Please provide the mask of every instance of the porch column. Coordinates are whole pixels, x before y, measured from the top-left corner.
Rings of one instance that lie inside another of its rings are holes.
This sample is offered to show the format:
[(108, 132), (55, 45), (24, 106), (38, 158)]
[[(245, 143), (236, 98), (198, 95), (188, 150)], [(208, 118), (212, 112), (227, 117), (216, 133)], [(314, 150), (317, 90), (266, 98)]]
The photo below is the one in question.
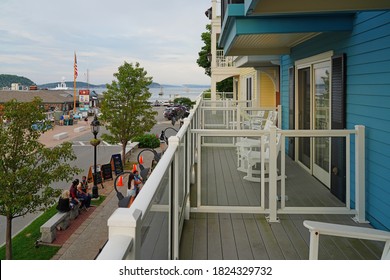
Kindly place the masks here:
[(278, 222), (279, 220), (277, 217), (277, 155), (278, 157), (277, 148), (277, 140), (276, 133), (277, 131), (276, 126), (270, 126), (269, 149), (269, 209), (270, 213), (268, 218), (269, 222)]
[(355, 199), (356, 203), (355, 208), (357, 213), (354, 219), (359, 223), (363, 223), (367, 222), (365, 218), (365, 127), (361, 125), (356, 125), (355, 128), (356, 132), (355, 141)]

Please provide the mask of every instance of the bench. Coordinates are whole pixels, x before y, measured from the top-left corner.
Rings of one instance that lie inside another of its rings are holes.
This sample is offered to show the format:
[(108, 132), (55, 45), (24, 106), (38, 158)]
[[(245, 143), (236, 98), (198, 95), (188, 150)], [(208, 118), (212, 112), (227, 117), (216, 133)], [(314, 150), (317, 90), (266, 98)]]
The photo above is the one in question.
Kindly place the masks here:
[(56, 140), (60, 140), (68, 137), (68, 133), (67, 132), (64, 132), (56, 134), (52, 137)]
[(74, 132), (80, 132), (85, 130), (87, 128), (84, 126), (79, 126), (81, 127), (74, 128)]
[(130, 142), (125, 148), (125, 153), (126, 157), (131, 155), (131, 151), (138, 148), (139, 144), (139, 142)]
[(40, 227), (41, 237), (40, 242), (47, 243), (52, 243), (56, 238), (56, 234), (57, 230), (64, 230), (69, 227), (70, 221), (76, 219), (79, 214), (79, 207), (77, 204), (75, 207), (68, 212), (59, 212), (57, 213), (52, 217), (44, 224)]

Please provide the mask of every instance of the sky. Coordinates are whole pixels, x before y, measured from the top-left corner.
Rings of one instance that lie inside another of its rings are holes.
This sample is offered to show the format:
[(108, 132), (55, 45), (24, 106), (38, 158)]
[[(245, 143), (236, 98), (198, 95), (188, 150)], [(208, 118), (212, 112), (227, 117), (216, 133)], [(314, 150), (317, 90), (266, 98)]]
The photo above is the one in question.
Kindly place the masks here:
[(77, 56), (78, 76), (77, 81), (87, 82), (87, 75), (90, 84), (100, 84), (111, 83), (114, 79), (113, 75), (124, 62), (132, 63), (139, 62), (154, 82), (165, 84), (193, 84), (210, 85), (210, 79), (197, 64), (198, 53), (203, 45), (200, 34), (206, 31), (205, 26), (210, 23), (204, 12), (211, 7), (211, 0), (69, 0), (65, 1), (53, 0), (0, 0), (0, 74), (9, 74), (23, 76), (30, 79), (38, 85), (51, 82), (60, 82), (63, 77), (67, 81), (73, 81), (74, 52)]

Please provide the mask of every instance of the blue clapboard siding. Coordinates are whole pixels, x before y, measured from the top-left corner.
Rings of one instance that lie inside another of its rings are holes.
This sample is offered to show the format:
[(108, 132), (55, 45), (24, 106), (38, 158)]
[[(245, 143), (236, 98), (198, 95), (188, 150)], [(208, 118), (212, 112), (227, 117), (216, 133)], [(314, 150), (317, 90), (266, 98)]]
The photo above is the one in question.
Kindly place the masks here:
[[(390, 89), (390, 11), (378, 11), (376, 12), (362, 12), (356, 14), (354, 29), (350, 32), (322, 34), (293, 48), (290, 55), (282, 56), (281, 61), (281, 96), (284, 118), (282, 124), (284, 129), (288, 129), (288, 69), (297, 60), (332, 50), (337, 54), (345, 53), (347, 61), (347, 128), (352, 129), (356, 125), (366, 125), (366, 202), (367, 218), (375, 227), (390, 230)], [(354, 170), (352, 170), (351, 184), (354, 185)], [(351, 157), (355, 157), (353, 151)]]

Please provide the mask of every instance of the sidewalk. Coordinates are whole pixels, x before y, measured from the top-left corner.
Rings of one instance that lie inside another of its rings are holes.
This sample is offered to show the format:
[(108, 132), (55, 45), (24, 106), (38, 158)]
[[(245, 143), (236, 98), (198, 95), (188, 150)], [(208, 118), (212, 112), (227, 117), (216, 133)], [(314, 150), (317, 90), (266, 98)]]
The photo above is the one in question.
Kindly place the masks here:
[[(106, 242), (108, 238), (108, 231), (107, 220), (118, 207), (118, 200), (115, 191), (113, 191), (113, 180), (111, 181), (105, 182), (103, 190), (99, 185), (99, 195), (105, 195), (106, 197), (105, 201), (95, 209), (91, 215), (79, 226), (75, 232), (70, 235), (65, 243), (52, 259), (55, 260), (91, 260), (95, 259), (99, 252)], [(64, 232), (66, 235), (66, 230)]]
[[(108, 239), (108, 228), (107, 223), (108, 219), (118, 207), (118, 200), (113, 186), (115, 174), (113, 180), (105, 181), (103, 189), (99, 184), (99, 195), (104, 195), (106, 197), (105, 201), (94, 210), (78, 227), (74, 232), (66, 231), (62, 232), (63, 238), (66, 240), (62, 247), (52, 259), (55, 260), (94, 260)], [(87, 125), (83, 120), (72, 126), (55, 126), (53, 129), (46, 132), (41, 136), (40, 141), (50, 148), (60, 144), (65, 141), (70, 141), (74, 138), (85, 133), (90, 133), (89, 122)], [(56, 133), (67, 132), (69, 137), (61, 140), (55, 140), (53, 137)], [(141, 149), (136, 148), (130, 155), (130, 161), (136, 162), (137, 161), (136, 157)], [(151, 162), (152, 154), (150, 153), (142, 153), (146, 163), (147, 162)], [(81, 126), (86, 126), (86, 130), (79, 132), (75, 132), (74, 129)]]
[[(69, 236), (67, 240), (58, 252), (52, 259), (55, 260), (94, 260), (108, 239), (108, 230), (107, 221), (112, 214), (118, 207), (118, 199), (113, 185), (114, 183), (115, 177), (111, 180), (104, 182), (104, 190), (99, 184), (99, 195), (107, 196), (104, 202), (96, 208), (90, 216)], [(138, 154), (142, 149), (137, 148), (130, 154), (130, 161), (135, 162)], [(145, 162), (151, 162), (154, 154), (150, 153), (142, 153)], [(126, 178), (124, 181), (124, 186), (118, 190), (124, 194), (127, 184)], [(159, 152), (159, 148), (155, 150)], [(145, 167), (149, 167), (146, 164)]]
[[(65, 235), (69, 233), (69, 236), (64, 237), (66, 240), (62, 247), (52, 259), (55, 260), (94, 260), (104, 246), (108, 239), (108, 228), (107, 223), (108, 219), (118, 207), (118, 201), (114, 187), (115, 176), (113, 173), (113, 180), (105, 181), (103, 189), (99, 184), (99, 195), (106, 195), (105, 201), (94, 210), (78, 227), (73, 233), (65, 231), (61, 234)], [(90, 133), (90, 123), (83, 120), (72, 126), (57, 126), (41, 135), (40, 141), (48, 147), (53, 147), (67, 141), (72, 141), (72, 139), (86, 133)], [(142, 153), (145, 163), (145, 167), (148, 167), (152, 160), (153, 154), (149, 152)], [(138, 153), (143, 149), (135, 148), (128, 159), (132, 162), (136, 162)], [(67, 132), (69, 137), (59, 140), (53, 138), (54, 135), (62, 132)], [(74, 129), (83, 126), (86, 128), (82, 131), (76, 133)], [(121, 191), (125, 192), (125, 186)], [(127, 186), (127, 179), (126, 181), (124, 185)], [(159, 152), (160, 149), (155, 150)]]

